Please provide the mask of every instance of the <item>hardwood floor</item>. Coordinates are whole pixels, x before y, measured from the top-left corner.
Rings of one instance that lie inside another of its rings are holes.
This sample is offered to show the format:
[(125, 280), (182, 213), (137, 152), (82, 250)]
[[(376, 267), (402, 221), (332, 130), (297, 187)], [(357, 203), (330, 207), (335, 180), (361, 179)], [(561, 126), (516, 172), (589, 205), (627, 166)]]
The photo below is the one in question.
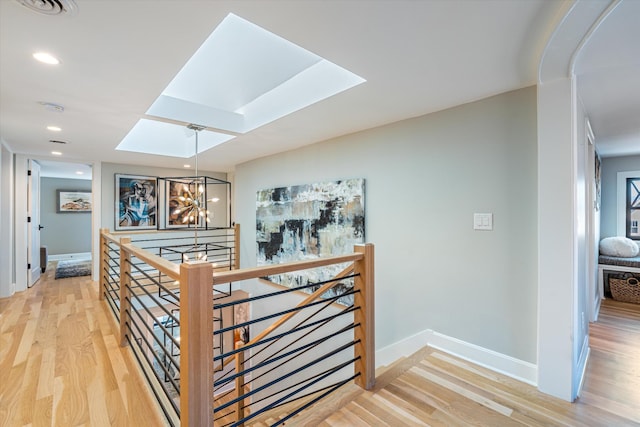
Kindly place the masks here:
[(51, 262), (43, 276), (33, 287), (8, 299), (0, 299), (0, 426), (160, 426), (164, 423), (128, 351), (119, 347), (104, 305), (97, 300), (97, 286), (87, 277), (54, 280), (55, 262)]
[[(522, 426), (640, 426), (640, 305), (604, 300), (598, 323), (590, 325), (591, 352), (582, 396), (573, 404), (544, 395), (533, 387), (433, 349), (427, 348), (378, 372), (376, 387), (372, 391), (364, 392), (354, 386), (346, 388), (332, 399), (288, 421), (287, 425), (316, 426)], [(127, 350), (119, 348), (106, 306), (98, 301), (96, 285), (86, 277), (54, 280), (51, 266), (35, 287), (7, 299), (0, 299), (0, 426), (161, 426), (165, 424)], [(278, 418), (262, 418), (255, 425), (269, 425)]]
[(640, 425), (640, 304), (635, 304), (618, 302), (608, 299), (603, 301), (598, 321), (590, 326), (590, 341), (591, 353), (582, 393), (577, 404), (594, 407), (617, 414), (635, 422), (628, 425)]
[[(604, 300), (598, 323), (591, 325), (591, 353), (583, 390), (579, 399), (573, 404), (542, 394), (533, 387), (428, 347), (378, 375), (375, 389), (366, 393), (351, 387), (332, 402), (293, 419), (286, 425), (351, 426), (558, 426), (640, 426), (640, 305), (620, 303), (612, 300)], [(264, 423), (274, 423), (273, 418)]]

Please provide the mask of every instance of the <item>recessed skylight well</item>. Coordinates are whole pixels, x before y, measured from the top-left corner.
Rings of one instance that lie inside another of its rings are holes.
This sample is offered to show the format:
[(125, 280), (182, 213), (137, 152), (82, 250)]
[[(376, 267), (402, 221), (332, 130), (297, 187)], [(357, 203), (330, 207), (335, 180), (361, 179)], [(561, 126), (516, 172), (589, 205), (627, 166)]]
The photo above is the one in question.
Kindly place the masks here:
[[(243, 134), (364, 82), (363, 78), (293, 43), (233, 14), (229, 14), (218, 26), (183, 67), (146, 112), (151, 118), (197, 124), (220, 130), (224, 133)], [(138, 133), (139, 122), (117, 149), (163, 154), (155, 151), (143, 151), (159, 146), (153, 142), (148, 143), (146, 148), (131, 149), (136, 145), (131, 134), (135, 132), (137, 138), (149, 139), (146, 135)], [(202, 137), (209, 132), (202, 132)]]
[[(120, 150), (176, 157), (188, 158), (195, 155), (195, 132), (181, 125), (153, 120), (145, 119), (140, 119), (133, 128), (115, 149)], [(233, 138), (233, 136), (204, 130), (199, 134), (198, 151), (200, 153)]]

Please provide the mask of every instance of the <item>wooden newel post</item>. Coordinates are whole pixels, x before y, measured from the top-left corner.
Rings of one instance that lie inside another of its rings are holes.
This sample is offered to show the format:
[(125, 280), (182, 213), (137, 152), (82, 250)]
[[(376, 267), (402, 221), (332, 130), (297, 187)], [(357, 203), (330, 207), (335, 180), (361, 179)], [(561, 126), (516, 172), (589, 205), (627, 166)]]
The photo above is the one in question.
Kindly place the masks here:
[(128, 320), (128, 312), (130, 312), (130, 305), (128, 295), (128, 288), (130, 285), (131, 263), (130, 265), (131, 255), (123, 247), (123, 245), (131, 243), (131, 237), (122, 237), (120, 240), (120, 259), (119, 263), (120, 267), (120, 284), (119, 296), (120, 306), (119, 316), (120, 346), (126, 346), (127, 342), (126, 338), (127, 334), (127, 329), (126, 325)]
[(213, 426), (213, 312), (213, 267), (211, 263), (200, 261), (183, 263), (180, 267), (180, 422), (182, 427)]
[[(235, 357), (235, 365), (236, 373), (244, 372), (244, 364), (245, 358), (244, 351), (236, 354)], [(238, 376), (235, 380), (236, 399), (244, 394), (244, 389), (245, 385), (244, 380), (244, 376)], [(236, 422), (243, 419), (245, 415), (244, 412), (244, 398), (235, 404), (235, 420)]]
[(107, 274), (108, 252), (108, 242), (104, 235), (109, 232), (109, 228), (100, 228), (100, 237), (99, 254), (100, 258), (99, 271), (99, 276), (98, 280), (99, 284), (99, 300), (105, 300), (105, 292), (107, 292), (107, 280), (108, 272)]
[(234, 228), (234, 256), (233, 269), (240, 269), (240, 224), (235, 223)]
[(374, 244), (355, 245), (354, 252), (365, 254), (363, 259), (354, 262), (354, 272), (356, 276), (353, 281), (356, 292), (354, 296), (354, 305), (359, 308), (354, 313), (354, 322), (361, 325), (354, 330), (355, 341), (359, 341), (355, 346), (355, 356), (360, 358), (355, 362), (355, 373), (361, 373), (355, 380), (356, 385), (368, 390), (374, 387), (375, 381), (375, 315), (374, 260)]

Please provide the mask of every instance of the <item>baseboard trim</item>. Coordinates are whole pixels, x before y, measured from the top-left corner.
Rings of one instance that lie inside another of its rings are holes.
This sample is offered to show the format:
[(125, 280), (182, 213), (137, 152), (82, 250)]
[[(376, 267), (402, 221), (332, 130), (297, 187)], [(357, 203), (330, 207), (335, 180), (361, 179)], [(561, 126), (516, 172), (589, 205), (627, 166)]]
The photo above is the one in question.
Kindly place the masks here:
[(49, 261), (56, 261), (76, 259), (91, 259), (92, 255), (91, 256), (91, 252), (87, 252), (83, 253), (71, 253), (65, 254), (49, 255), (48, 257)]
[(576, 398), (580, 396), (583, 386), (586, 374), (587, 363), (590, 355), (589, 339), (589, 335), (587, 334), (584, 339), (582, 349), (578, 363), (578, 372), (580, 372), (580, 380), (577, 387), (575, 395)]
[(375, 356), (376, 368), (389, 365), (401, 357), (410, 355), (421, 349), (428, 345), (429, 330), (425, 330), (376, 351)]
[(602, 300), (602, 299), (599, 295), (595, 298), (594, 303), (594, 309), (593, 322), (596, 322), (598, 319), (599, 314), (601, 306)]
[(488, 349), (433, 331), (432, 330), (429, 339), (429, 346), (435, 348), (497, 372), (534, 386), (537, 386), (537, 365)]
[(16, 291), (16, 287), (15, 283), (11, 283), (9, 286), (8, 293), (6, 294), (5, 295), (2, 291), (2, 289), (0, 289), (0, 299), (4, 298), (8, 298), (13, 296), (14, 295)]
[(425, 330), (376, 351), (376, 367), (389, 365), (401, 357), (410, 355), (427, 345), (434, 348), (526, 383), (537, 387), (538, 368), (535, 364), (518, 359), (430, 330)]

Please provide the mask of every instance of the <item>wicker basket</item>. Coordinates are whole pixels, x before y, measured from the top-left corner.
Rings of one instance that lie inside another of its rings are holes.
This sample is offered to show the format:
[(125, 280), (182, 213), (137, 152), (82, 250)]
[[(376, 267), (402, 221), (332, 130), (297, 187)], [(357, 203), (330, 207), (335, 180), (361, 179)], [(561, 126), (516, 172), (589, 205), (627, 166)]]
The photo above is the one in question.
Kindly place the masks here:
[(635, 278), (621, 279), (609, 278), (609, 284), (613, 299), (624, 302), (640, 303), (640, 281)]

